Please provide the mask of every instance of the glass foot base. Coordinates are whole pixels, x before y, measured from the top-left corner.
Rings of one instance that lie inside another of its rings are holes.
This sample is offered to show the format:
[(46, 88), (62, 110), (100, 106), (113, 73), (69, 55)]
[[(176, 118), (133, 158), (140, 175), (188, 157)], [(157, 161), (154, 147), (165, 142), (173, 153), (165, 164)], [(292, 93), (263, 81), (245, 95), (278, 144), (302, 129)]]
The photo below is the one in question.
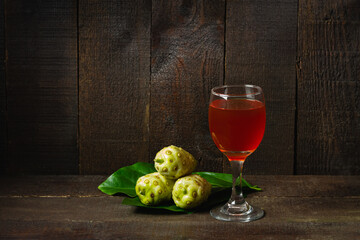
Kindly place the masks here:
[(230, 207), (229, 206), (228, 202), (227, 204), (211, 209), (210, 214), (210, 215), (216, 219), (223, 221), (251, 222), (261, 218), (264, 216), (264, 212), (262, 209), (255, 207), (251, 206), (246, 203), (247, 207), (246, 211), (237, 211)]

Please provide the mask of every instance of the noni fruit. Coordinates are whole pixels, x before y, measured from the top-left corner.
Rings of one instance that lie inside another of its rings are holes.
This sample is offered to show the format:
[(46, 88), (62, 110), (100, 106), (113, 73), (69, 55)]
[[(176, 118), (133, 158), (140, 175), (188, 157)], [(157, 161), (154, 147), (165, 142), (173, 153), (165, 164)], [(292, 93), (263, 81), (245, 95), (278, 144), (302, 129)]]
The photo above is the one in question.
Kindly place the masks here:
[(177, 179), (181, 177), (189, 174), (193, 172), (196, 167), (197, 163), (195, 159), (190, 153), (179, 147), (171, 145), (171, 146), (166, 147), (159, 151), (156, 155), (154, 161), (156, 170), (161, 174), (167, 178), (172, 179)]
[(211, 192), (211, 184), (207, 180), (196, 174), (192, 174), (181, 178), (176, 181), (172, 193), (172, 197), (176, 205), (177, 206), (184, 209), (189, 209), (194, 208), (200, 205), (207, 200)]
[(151, 173), (141, 177), (138, 179), (135, 187), (136, 193), (143, 204), (148, 205), (154, 205), (171, 200), (172, 189), (175, 181), (170, 179), (166, 178), (157, 172)]

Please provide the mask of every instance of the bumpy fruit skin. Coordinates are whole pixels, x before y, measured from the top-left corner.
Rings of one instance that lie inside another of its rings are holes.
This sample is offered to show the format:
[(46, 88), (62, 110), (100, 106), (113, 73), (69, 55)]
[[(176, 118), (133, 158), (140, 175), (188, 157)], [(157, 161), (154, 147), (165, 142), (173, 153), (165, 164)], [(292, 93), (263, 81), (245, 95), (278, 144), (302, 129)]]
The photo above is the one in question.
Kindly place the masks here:
[(135, 188), (137, 194), (141, 202), (146, 205), (157, 205), (164, 202), (171, 200), (172, 189), (174, 184), (174, 180), (167, 179), (163, 176), (157, 172), (148, 174), (139, 178), (137, 181)]
[(167, 178), (172, 179), (177, 179), (183, 176), (190, 174), (195, 170), (197, 163), (195, 159), (190, 153), (179, 147), (171, 145), (171, 146), (166, 147), (159, 151), (156, 155), (154, 160), (155, 164), (155, 168), (156, 168), (158, 172)]
[(176, 205), (177, 206), (184, 209), (189, 209), (194, 208), (200, 205), (207, 200), (211, 192), (211, 184), (205, 179), (198, 175), (194, 174), (192, 175), (186, 176), (179, 179), (175, 182), (172, 193), (172, 197)]

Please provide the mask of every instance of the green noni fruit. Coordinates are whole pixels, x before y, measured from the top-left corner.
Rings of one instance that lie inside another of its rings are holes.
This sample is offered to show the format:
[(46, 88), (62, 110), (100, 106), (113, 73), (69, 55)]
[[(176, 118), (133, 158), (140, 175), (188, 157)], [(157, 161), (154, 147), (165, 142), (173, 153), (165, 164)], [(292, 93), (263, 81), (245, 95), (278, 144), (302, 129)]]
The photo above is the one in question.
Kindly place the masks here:
[(211, 184), (207, 180), (196, 174), (192, 174), (181, 178), (176, 181), (172, 191), (172, 197), (176, 205), (177, 206), (184, 209), (189, 209), (194, 208), (200, 205), (207, 200), (211, 192)]
[(190, 153), (179, 147), (171, 145), (171, 146), (166, 147), (159, 151), (156, 155), (155, 160), (154, 158), (155, 166), (156, 170), (161, 174), (167, 178), (172, 179), (177, 179), (181, 177), (189, 174), (193, 172), (196, 167), (197, 163), (195, 159)]
[(170, 201), (171, 199), (172, 189), (174, 184), (174, 180), (168, 179), (163, 176), (157, 172), (151, 173), (141, 177), (138, 179), (135, 187), (136, 193), (143, 204), (148, 205), (156, 205), (163, 202)]

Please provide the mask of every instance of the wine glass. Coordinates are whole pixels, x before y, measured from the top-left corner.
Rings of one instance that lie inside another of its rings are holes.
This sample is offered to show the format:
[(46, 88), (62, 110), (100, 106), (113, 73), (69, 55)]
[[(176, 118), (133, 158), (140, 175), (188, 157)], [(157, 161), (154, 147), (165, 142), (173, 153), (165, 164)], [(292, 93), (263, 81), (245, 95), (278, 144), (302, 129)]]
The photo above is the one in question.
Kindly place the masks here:
[[(241, 184), (242, 182), (242, 170), (245, 159), (256, 150), (264, 135), (266, 118), (264, 95), (260, 87), (253, 85), (224, 85), (212, 89), (211, 92), (208, 116), (209, 120), (209, 127), (212, 138), (219, 150), (224, 153), (230, 162), (233, 178), (232, 193), (230, 199), (225, 205), (214, 208), (210, 211), (211, 216), (219, 220), (228, 221), (250, 222), (260, 218), (265, 214), (262, 209), (252, 206), (246, 202), (243, 196)], [(236, 184), (238, 178), (240, 178), (240, 185)]]

